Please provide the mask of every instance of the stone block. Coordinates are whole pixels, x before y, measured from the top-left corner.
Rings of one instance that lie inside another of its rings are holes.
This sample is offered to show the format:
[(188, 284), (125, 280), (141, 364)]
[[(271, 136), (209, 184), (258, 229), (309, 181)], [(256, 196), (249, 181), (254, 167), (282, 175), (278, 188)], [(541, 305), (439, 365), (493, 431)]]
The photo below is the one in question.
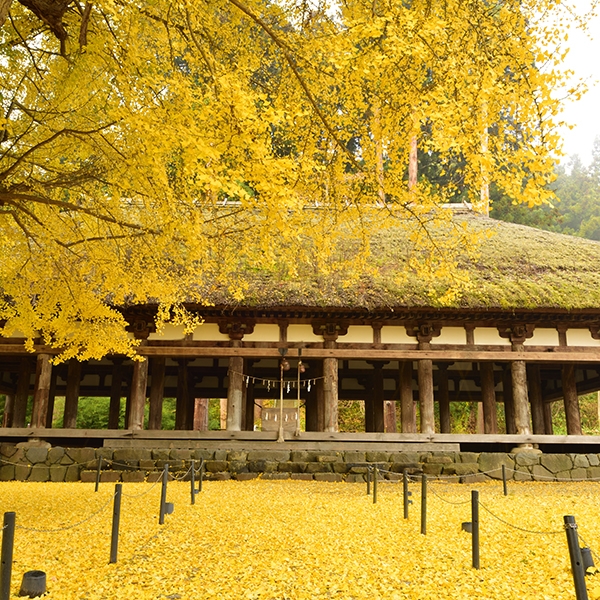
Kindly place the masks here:
[(317, 455), (316, 462), (326, 463), (333, 463), (342, 461), (342, 457), (340, 453), (331, 453), (327, 454), (322, 454), (318, 456)]
[(11, 481), (15, 479), (15, 467), (12, 465), (4, 465), (0, 467), (0, 481)]
[(439, 475), (442, 473), (444, 466), (443, 464), (428, 463), (423, 465), (423, 473), (424, 473), (428, 475)]
[(550, 481), (555, 479), (554, 474), (547, 469), (541, 465), (534, 465), (531, 467), (531, 471), (534, 480), (539, 481)]
[(464, 484), (470, 484), (483, 483), (489, 481), (488, 477), (480, 473), (476, 474), (472, 474), (461, 476), (459, 479), (459, 483)]
[(409, 474), (418, 471), (422, 470), (422, 464), (417, 462), (412, 463), (400, 462), (393, 462), (390, 466), (390, 470), (398, 473), (402, 473), (406, 469)]
[(337, 482), (342, 482), (343, 478), (341, 474), (335, 473), (314, 473), (314, 481)]
[(586, 468), (590, 466), (590, 464), (587, 455), (576, 454), (572, 456), (573, 464), (575, 468)]
[(228, 472), (221, 472), (219, 473), (211, 473), (207, 478), (208, 480), (213, 481), (223, 481), (230, 480), (232, 475)]
[(478, 462), (479, 457), (479, 453), (471, 452), (458, 452), (456, 456), (456, 462), (469, 463), (473, 463)]
[(240, 473), (249, 471), (247, 462), (244, 460), (233, 460), (229, 462), (229, 471), (232, 473)]
[(139, 468), (143, 470), (150, 470), (155, 468), (155, 461), (151, 459), (144, 459), (139, 461)]
[(282, 450), (263, 450), (261, 451), (252, 451), (248, 452), (248, 461), (255, 461), (259, 460), (281, 462), (286, 462), (290, 460), (290, 452)]
[(292, 473), (291, 475), (291, 479), (293, 480), (312, 481), (313, 479), (313, 475), (308, 473)]
[(67, 451), (67, 455), (72, 459), (74, 463), (79, 464), (86, 464), (90, 462), (95, 460), (96, 457), (94, 448), (68, 448)]
[(331, 463), (317, 463), (309, 462), (306, 466), (306, 473), (325, 473), (333, 471)]
[(12, 457), (17, 451), (16, 445), (15, 444), (7, 443), (4, 443), (0, 444), (0, 455), (1, 455), (8, 458)]
[(390, 454), (392, 453), (384, 452), (374, 451), (366, 452), (366, 458), (367, 462), (386, 463), (390, 461)]
[(348, 483), (363, 483), (366, 481), (364, 476), (360, 474), (348, 474), (346, 477), (345, 481)]
[(534, 480), (529, 470), (526, 466), (519, 466), (513, 474), (515, 481), (529, 481)]
[(102, 458), (109, 461), (113, 460), (114, 450), (110, 448), (97, 448), (95, 453), (97, 459)]
[(343, 454), (343, 458), (345, 462), (350, 463), (366, 462), (366, 452), (360, 452), (348, 451)]
[(334, 462), (336, 463), (332, 463), (333, 469), (335, 473), (343, 474), (348, 472), (349, 468), (349, 464), (342, 462)]
[(444, 464), (450, 464), (454, 463), (453, 457), (446, 455), (441, 455), (438, 453), (431, 453), (433, 454), (426, 459), (425, 463)]
[(305, 471), (307, 463), (299, 462), (294, 462), (291, 461), (279, 463), (278, 468), (279, 471), (283, 472), (296, 473), (300, 473)]
[(189, 462), (192, 458), (192, 450), (188, 449), (172, 449), (170, 452), (170, 459), (173, 460), (187, 461)]
[(556, 474), (556, 473), (564, 471), (570, 471), (573, 466), (573, 461), (568, 455), (562, 454), (544, 454), (541, 458), (540, 462), (543, 467), (552, 473)]
[(366, 466), (351, 466), (349, 472), (353, 474), (366, 474), (368, 471), (368, 467)]
[(477, 462), (472, 463), (455, 463), (443, 466), (443, 475), (456, 475), (460, 476), (470, 474), (475, 474), (479, 472), (479, 466)]
[(206, 472), (210, 473), (214, 473), (223, 472), (228, 470), (229, 464), (227, 461), (217, 460), (211, 460), (205, 462), (205, 468)]
[(266, 480), (285, 480), (290, 479), (291, 474), (287, 472), (264, 472), (260, 477), (261, 479)]
[(100, 481), (104, 483), (113, 483), (120, 482), (122, 478), (122, 471), (102, 471)]
[(246, 461), (247, 459), (248, 453), (244, 451), (229, 451), (227, 456), (227, 460), (231, 462), (232, 461)]
[(126, 463), (129, 461), (135, 461), (137, 465), (140, 460), (148, 460), (152, 458), (152, 451), (148, 449), (136, 448), (120, 448), (114, 450), (113, 457), (113, 461), (120, 463)]
[(599, 454), (588, 454), (587, 456), (589, 463), (590, 466), (593, 467), (600, 466), (600, 459), (598, 455)]
[(48, 463), (53, 464), (59, 463), (62, 458), (64, 457), (65, 453), (65, 449), (62, 447), (54, 447), (48, 450)]
[[(457, 453), (455, 452), (432, 452), (431, 458), (436, 459), (450, 459), (450, 462), (458, 462), (457, 457)], [(448, 462), (446, 461), (434, 460), (433, 462)]]
[(557, 480), (561, 480), (563, 481), (572, 479), (572, 472), (573, 471), (569, 470), (567, 471), (563, 471), (556, 473), (556, 476)]
[[(481, 472), (494, 479), (502, 479), (502, 467), (503, 463), (508, 469), (514, 469), (515, 465), (514, 459), (509, 455), (505, 453), (481, 453), (478, 460), (480, 473)], [(510, 476), (510, 470), (507, 475)]]
[(294, 462), (309, 462), (311, 459), (309, 452), (305, 451), (292, 451), (290, 459)]
[(149, 473), (148, 472), (147, 478), (146, 478), (149, 483), (153, 483), (158, 481), (162, 479), (162, 472), (160, 471), (153, 471)]
[(80, 471), (80, 481), (86, 483), (91, 483), (96, 481), (97, 472), (92, 470), (85, 470), (85, 469)]
[(397, 463), (418, 464), (420, 460), (420, 454), (417, 452), (393, 452), (390, 456), (390, 462)]
[(80, 474), (80, 466), (73, 464), (65, 467), (66, 469), (65, 478), (65, 482), (73, 482), (81, 480), (79, 476)]
[(50, 476), (49, 467), (44, 464), (35, 464), (32, 468), (29, 476), (28, 481), (41, 482), (46, 482), (50, 480)]
[(67, 453), (65, 449), (65, 453), (59, 461), (59, 464), (64, 465), (71, 465), (75, 462)]
[(541, 454), (523, 451), (515, 454), (515, 461), (516, 465), (521, 466), (532, 466), (540, 463)]
[(591, 479), (600, 480), (600, 466), (592, 466), (587, 469), (588, 478)]
[(587, 479), (587, 469), (582, 467), (578, 467), (573, 469), (572, 469), (570, 473), (571, 479), (576, 480), (583, 480)]
[(385, 473), (384, 476), (386, 480), (395, 482), (400, 481), (403, 479), (403, 475), (399, 473)]
[(195, 449), (193, 452), (193, 458), (196, 460), (210, 460), (214, 458), (214, 451), (205, 449)]
[[(168, 462), (170, 455), (170, 451), (167, 449), (153, 449), (151, 452), (151, 458), (156, 461), (159, 461), (157, 460)], [(212, 454), (211, 452), (211, 456), (212, 458)]]
[(31, 470), (30, 466), (23, 464), (19, 464), (15, 466), (15, 480), (20, 481), (27, 481)]
[(216, 450), (214, 453), (214, 460), (219, 460), (223, 461), (227, 460), (228, 450)]
[(122, 472), (122, 478), (123, 482), (135, 482), (139, 483), (145, 481), (145, 473), (140, 471), (134, 472)]
[(274, 461), (260, 460), (252, 460), (247, 463), (249, 472), (254, 472), (260, 473), (264, 472), (276, 472), (278, 467), (279, 463)]
[(238, 481), (247, 481), (258, 478), (258, 473), (254, 473), (246, 472), (244, 473), (235, 473), (233, 476), (234, 479)]
[(57, 465), (59, 464), (50, 465), (50, 480), (53, 482), (64, 482), (67, 470), (67, 466)]

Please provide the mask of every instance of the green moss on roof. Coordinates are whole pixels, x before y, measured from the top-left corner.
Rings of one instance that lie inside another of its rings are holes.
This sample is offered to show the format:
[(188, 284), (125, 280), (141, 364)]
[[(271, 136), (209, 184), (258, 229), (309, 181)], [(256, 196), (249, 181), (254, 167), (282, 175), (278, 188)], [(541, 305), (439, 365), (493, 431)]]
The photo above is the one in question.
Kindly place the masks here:
[[(415, 249), (405, 228), (398, 226), (383, 229), (371, 235), (371, 252), (361, 272), (356, 273), (354, 259), (356, 248), (351, 243), (337, 250), (350, 261), (326, 274), (316, 271), (312, 265), (299, 264), (297, 274), (291, 275), (286, 271), (246, 270), (239, 275), (246, 291), (244, 299), (234, 302), (227, 290), (212, 284), (209, 299), (216, 304), (262, 307), (295, 306), (365, 309), (416, 308), (444, 306), (472, 308), (531, 309), (600, 309), (600, 242), (540, 230), (529, 227), (499, 221), (471, 213), (454, 215), (453, 225), (461, 228), (465, 223), (469, 230), (483, 234), (475, 255), (459, 247), (454, 249), (455, 274), (468, 273), (468, 281), (459, 291), (458, 296), (439, 301), (453, 284), (443, 277), (422, 278), (409, 268), (409, 258)], [(440, 227), (433, 236), (441, 240), (448, 238), (448, 231)]]

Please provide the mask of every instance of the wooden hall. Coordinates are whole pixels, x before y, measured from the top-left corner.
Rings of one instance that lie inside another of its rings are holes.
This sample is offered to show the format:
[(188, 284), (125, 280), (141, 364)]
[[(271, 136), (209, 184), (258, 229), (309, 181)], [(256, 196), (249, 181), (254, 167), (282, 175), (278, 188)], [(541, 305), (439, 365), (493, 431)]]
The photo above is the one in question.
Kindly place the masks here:
[[(80, 396), (110, 398), (107, 436), (117, 435), (121, 398), (126, 398), (125, 432), (144, 432), (145, 437), (161, 436), (163, 398), (176, 398), (175, 428), (178, 439), (208, 436), (207, 399), (221, 399), (227, 416), (223, 428), (234, 437), (243, 431), (245, 439), (275, 440), (277, 432), (254, 431), (256, 406), (266, 399), (292, 406), (299, 399), (304, 414), (302, 431), (285, 430), (286, 441), (335, 439), (338, 428), (338, 402), (351, 400), (364, 402), (364, 432), (384, 441), (465, 441), (465, 436), (454, 436), (450, 403), (472, 402), (481, 407), (483, 436), (477, 436), (478, 443), (561, 443), (553, 434), (552, 403), (564, 401), (569, 443), (596, 444), (594, 436), (582, 437), (578, 395), (600, 390), (600, 243), (496, 221), (458, 210), (454, 220), (478, 229), (490, 228), (495, 234), (482, 245), (479, 256), (464, 260), (472, 281), (462, 297), (444, 307), (436, 303), (409, 276), (402, 285), (385, 274), (406, 264), (406, 244), (393, 243), (394, 230), (374, 234), (373, 261), (385, 260), (387, 271), (347, 287), (305, 279), (263, 283), (243, 304), (223, 295), (212, 297), (210, 306), (190, 305), (186, 307), (205, 321), (191, 333), (184, 334), (183, 327), (169, 326), (159, 334), (153, 325), (156, 308), (151, 305), (122, 307), (132, 335), (140, 340), (138, 352), (144, 361), (113, 355), (98, 361), (51, 364), (55, 350), (36, 342), (33, 354), (25, 350), (23, 338), (0, 339), (0, 393), (6, 397), (1, 434), (3, 440), (34, 436), (43, 439), (77, 438), (77, 409)], [(51, 431), (55, 397), (65, 396), (64, 429)]]

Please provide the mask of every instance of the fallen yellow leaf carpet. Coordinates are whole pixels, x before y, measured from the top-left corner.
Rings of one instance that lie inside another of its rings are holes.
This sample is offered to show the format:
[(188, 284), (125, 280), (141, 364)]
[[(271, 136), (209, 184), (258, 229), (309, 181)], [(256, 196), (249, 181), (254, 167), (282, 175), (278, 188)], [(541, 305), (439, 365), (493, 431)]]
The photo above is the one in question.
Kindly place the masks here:
[[(167, 500), (174, 503), (175, 511), (159, 526), (160, 484), (124, 483), (117, 564), (109, 564), (114, 484), (103, 483), (95, 494), (93, 484), (0, 482), (0, 509), (16, 513), (12, 593), (16, 599), (23, 573), (30, 570), (43, 570), (47, 576), (47, 597), (53, 600), (180, 599), (300, 600), (305, 599), (403, 599), (554, 600), (575, 598), (562, 515), (575, 515), (581, 536), (593, 551), (600, 553), (600, 483), (509, 483), (509, 496), (503, 496), (501, 482), (472, 485), (480, 492), (481, 569), (471, 567), (471, 535), (461, 530), (461, 522), (471, 521), (471, 486), (431, 481), (428, 486), (427, 535), (420, 534), (420, 484), (411, 483), (413, 503), (408, 520), (403, 518), (402, 483), (379, 484), (377, 504), (360, 484), (258, 480), (246, 482), (206, 482), (191, 506), (189, 483), (173, 481), (168, 484)], [(600, 575), (585, 578), (591, 599), (600, 598)]]

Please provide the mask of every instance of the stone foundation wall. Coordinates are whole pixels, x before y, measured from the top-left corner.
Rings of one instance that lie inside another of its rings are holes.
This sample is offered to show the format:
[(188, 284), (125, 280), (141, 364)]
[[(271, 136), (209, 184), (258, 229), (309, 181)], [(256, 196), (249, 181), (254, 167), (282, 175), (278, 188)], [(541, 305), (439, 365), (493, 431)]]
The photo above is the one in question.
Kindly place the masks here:
[(254, 451), (186, 449), (108, 449), (51, 447), (46, 442), (25, 442), (16, 444), (1, 444), (0, 449), (0, 481), (95, 481), (99, 462), (102, 458), (101, 482), (130, 482), (155, 480), (166, 464), (174, 475), (183, 475), (189, 468), (192, 460), (205, 461), (205, 478), (209, 480), (248, 480), (256, 478), (359, 482), (365, 481), (368, 467), (377, 465), (385, 479), (394, 480), (401, 478), (405, 468), (412, 475), (424, 473), (432, 477), (449, 478), (468, 483), (501, 478), (502, 464), (506, 467), (507, 478), (519, 481), (539, 481), (600, 479), (600, 454), (544, 454), (535, 450), (524, 450), (514, 453), (430, 452), (349, 452), (268, 450)]

